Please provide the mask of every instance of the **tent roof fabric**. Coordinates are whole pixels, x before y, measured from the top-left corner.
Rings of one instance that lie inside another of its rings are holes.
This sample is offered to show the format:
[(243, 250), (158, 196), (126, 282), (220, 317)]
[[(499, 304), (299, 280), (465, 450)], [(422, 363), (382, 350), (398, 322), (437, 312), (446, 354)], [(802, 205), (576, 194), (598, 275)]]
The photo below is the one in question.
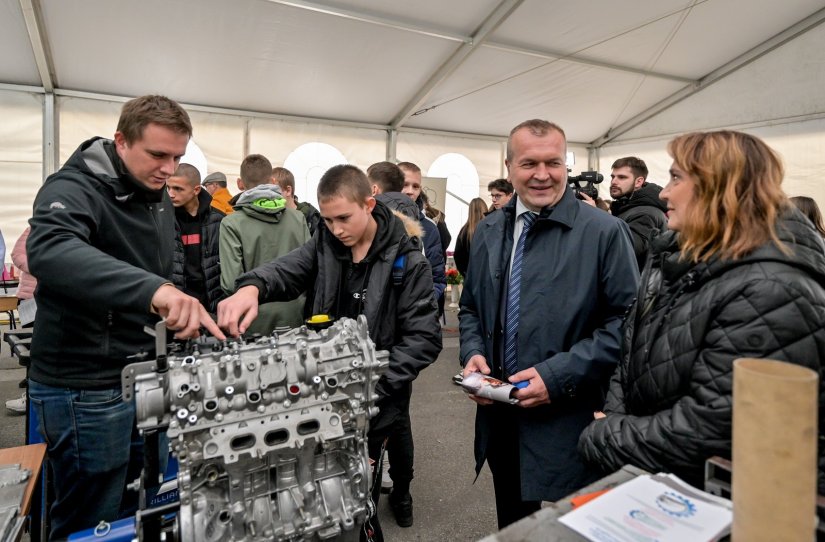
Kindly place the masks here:
[[(412, 4), (367, 0), (306, 1), (298, 0), (162, 0), (124, 1), (0, 0), (0, 88), (33, 87), (46, 92), (81, 92), (127, 97), (159, 92), (186, 104), (398, 128), (412, 128), (506, 137), (511, 127), (530, 117), (548, 118), (564, 127), (571, 142), (604, 144), (635, 128), (637, 119), (660, 113), (709, 84), (825, 22), (822, 0), (658, 0), (567, 2), (536, 0), (421, 0)], [(754, 109), (731, 96), (716, 106), (728, 116), (747, 123)], [(820, 69), (794, 83), (818, 94)], [(769, 111), (776, 96), (756, 91), (749, 98), (763, 101)]]

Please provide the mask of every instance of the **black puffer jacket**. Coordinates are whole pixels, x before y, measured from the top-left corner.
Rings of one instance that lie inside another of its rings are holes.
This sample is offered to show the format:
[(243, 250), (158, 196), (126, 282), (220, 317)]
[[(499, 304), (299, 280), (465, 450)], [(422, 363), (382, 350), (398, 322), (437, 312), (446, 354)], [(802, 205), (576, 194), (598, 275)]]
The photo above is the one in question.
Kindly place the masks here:
[(738, 261), (715, 260), (694, 265), (681, 260), (674, 231), (655, 238), (638, 299), (626, 319), (622, 361), (613, 377), (605, 408), (606, 418), (591, 423), (580, 436), (579, 449), (586, 459), (612, 472), (628, 462), (652, 472), (669, 471), (696, 485), (702, 485), (704, 460), (715, 455), (731, 458), (733, 360), (742, 357), (766, 358), (792, 362), (812, 368), (820, 374), (820, 420), (822, 424), (823, 387), (825, 381), (820, 360), (825, 360), (825, 244), (797, 210), (791, 208), (779, 222), (776, 234), (793, 253), (787, 256), (770, 242)]
[[(441, 334), (429, 265), (421, 250), (420, 227), (409, 219), (404, 222), (379, 201), (372, 213), (378, 225), (375, 239), (364, 261), (369, 261), (370, 268), (362, 312), (367, 318), (370, 336), (378, 349), (390, 351), (388, 371), (381, 378), (376, 388), (380, 397), (408, 395), (411, 383), (422, 369), (435, 361), (442, 348)], [(303, 292), (307, 292), (307, 314), (335, 314), (342, 287), (342, 272), (351, 260), (351, 252), (320, 222), (318, 233), (309, 242), (284, 256), (240, 276), (236, 283), (238, 288), (252, 283), (260, 289), (260, 303), (295, 299)], [(406, 254), (405, 271), (401, 285), (393, 285), (392, 266), (399, 254)]]
[[(217, 303), (225, 297), (221, 285), (220, 255), (219, 250), (220, 226), (221, 220), (227, 215), (211, 206), (212, 198), (205, 190), (201, 190), (198, 195), (199, 204), (197, 215), (201, 225), (201, 264), (204, 275), (208, 305), (206, 308), (213, 313), (217, 311)], [(185, 279), (184, 268), (185, 264), (184, 251), (179, 229), (176, 227), (176, 240), (173, 270), (173, 281), (176, 287), (183, 290), (185, 286)]]
[(658, 197), (662, 187), (652, 183), (645, 183), (642, 187), (628, 195), (618, 198), (611, 203), (611, 214), (626, 222), (630, 229), (634, 251), (640, 271), (644, 268), (651, 239), (661, 231), (667, 225), (667, 219), (665, 213), (667, 209), (666, 203)]

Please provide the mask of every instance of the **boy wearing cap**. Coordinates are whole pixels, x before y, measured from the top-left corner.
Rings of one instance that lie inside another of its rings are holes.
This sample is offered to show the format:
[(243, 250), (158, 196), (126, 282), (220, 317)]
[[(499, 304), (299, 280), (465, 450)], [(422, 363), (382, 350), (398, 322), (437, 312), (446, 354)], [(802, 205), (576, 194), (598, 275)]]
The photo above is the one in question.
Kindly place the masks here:
[[(238, 292), (218, 305), (218, 324), (234, 335), (245, 332), (257, 314), (258, 304), (270, 301), (293, 299), (303, 292), (307, 292), (306, 314), (327, 314), (337, 318), (366, 315), (371, 337), (378, 350), (389, 350), (389, 368), (376, 385), (380, 412), (370, 423), (368, 444), (370, 457), (378, 461), (385, 440), (409, 410), (411, 384), (420, 371), (435, 361), (442, 348), (441, 335), (429, 263), (421, 251), (420, 226), (413, 221), (395, 214), (372, 196), (370, 184), (362, 170), (350, 165), (339, 165), (328, 170), (318, 184), (318, 198), (322, 220), (317, 233), (308, 243), (286, 255), (240, 276), (236, 283)], [(404, 499), (410, 507), (409, 480), (397, 480), (389, 501)], [(400, 261), (404, 272), (398, 281), (393, 275), (393, 268)], [(372, 495), (376, 504), (380, 493), (380, 483), (374, 483)], [(371, 525), (378, 532), (377, 518), (370, 518)]]

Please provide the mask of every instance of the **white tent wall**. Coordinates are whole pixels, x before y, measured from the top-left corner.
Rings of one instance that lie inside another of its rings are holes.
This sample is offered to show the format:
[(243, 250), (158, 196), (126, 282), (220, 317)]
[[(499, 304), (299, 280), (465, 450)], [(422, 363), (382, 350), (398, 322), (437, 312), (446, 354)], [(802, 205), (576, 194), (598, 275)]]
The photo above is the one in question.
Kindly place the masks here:
[(63, 165), (75, 151), (81, 143), (93, 137), (98, 136), (112, 138), (116, 129), (122, 103), (109, 101), (67, 97), (58, 97), (56, 106), (58, 113), (59, 168)]
[(820, 207), (825, 209), (825, 144), (825, 119), (815, 119), (809, 121), (762, 127), (746, 130), (762, 138), (779, 153), (783, 160), (785, 171), (784, 190), (790, 196), (808, 196), (814, 198)]
[(0, 125), (0, 218), (0, 229), (4, 238), (6, 247), (5, 262), (11, 262), (10, 252), (17, 239), (27, 226), (27, 220), (31, 215), (33, 199), (42, 183), (42, 136), (43, 94), (0, 90), (0, 117), (3, 121)]
[(189, 114), (193, 127), (193, 139), (203, 152), (207, 160), (207, 168), (209, 173), (220, 171), (227, 175), (228, 187), (231, 192), (237, 192), (235, 180), (239, 175), (241, 162), (244, 156), (244, 135), (248, 119), (241, 116), (208, 113), (189, 110)]

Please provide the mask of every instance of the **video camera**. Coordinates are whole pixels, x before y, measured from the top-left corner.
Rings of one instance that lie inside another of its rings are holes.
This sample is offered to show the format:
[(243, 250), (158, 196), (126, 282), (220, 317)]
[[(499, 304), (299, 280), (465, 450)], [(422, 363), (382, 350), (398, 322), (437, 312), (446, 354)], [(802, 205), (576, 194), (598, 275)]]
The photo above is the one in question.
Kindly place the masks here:
[[(602, 182), (604, 178), (603, 175), (595, 171), (585, 171), (577, 176), (568, 176), (568, 185), (574, 190), (575, 194), (578, 199), (583, 199), (581, 194), (585, 194), (595, 201), (598, 197), (598, 190), (595, 185)], [(568, 168), (568, 174), (570, 171)]]

